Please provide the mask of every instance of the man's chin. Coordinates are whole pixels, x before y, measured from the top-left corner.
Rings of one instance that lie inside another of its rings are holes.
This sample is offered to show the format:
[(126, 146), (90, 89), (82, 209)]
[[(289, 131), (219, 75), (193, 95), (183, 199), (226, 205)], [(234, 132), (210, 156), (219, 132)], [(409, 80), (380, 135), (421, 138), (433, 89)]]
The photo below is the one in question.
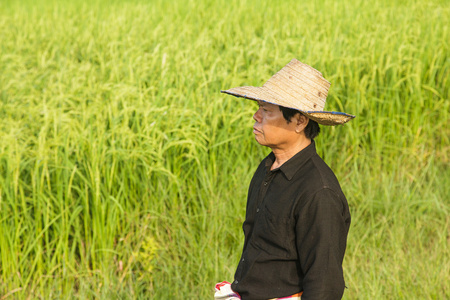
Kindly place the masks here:
[(259, 144), (263, 146), (267, 146), (265, 143), (261, 141), (261, 139), (257, 136), (259, 135), (255, 135), (255, 139)]

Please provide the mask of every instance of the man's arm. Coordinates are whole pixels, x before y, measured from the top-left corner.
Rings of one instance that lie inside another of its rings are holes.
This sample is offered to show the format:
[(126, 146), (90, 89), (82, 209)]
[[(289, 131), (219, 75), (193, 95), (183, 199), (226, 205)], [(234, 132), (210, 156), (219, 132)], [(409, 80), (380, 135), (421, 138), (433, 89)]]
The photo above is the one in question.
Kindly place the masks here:
[(301, 270), (304, 276), (302, 300), (319, 299), (341, 299), (345, 286), (343, 275), (342, 264), (346, 246), (346, 242), (350, 218), (345, 199), (341, 199), (334, 191), (328, 188), (323, 188), (317, 192), (311, 200), (302, 207), (299, 213), (296, 226), (297, 244), (297, 248)]

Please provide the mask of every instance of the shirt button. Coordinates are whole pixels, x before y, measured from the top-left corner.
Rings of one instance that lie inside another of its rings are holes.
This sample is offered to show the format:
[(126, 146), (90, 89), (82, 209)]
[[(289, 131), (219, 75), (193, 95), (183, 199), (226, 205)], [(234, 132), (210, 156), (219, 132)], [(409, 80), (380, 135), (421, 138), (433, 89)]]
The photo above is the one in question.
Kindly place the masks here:
[(258, 213), (259, 212), (259, 208), (257, 208), (256, 212)]
[(266, 182), (264, 182), (264, 186), (267, 186), (268, 183)]
[(238, 284), (238, 280), (235, 280), (235, 283)]
[(242, 261), (243, 262), (246, 260), (243, 258)]

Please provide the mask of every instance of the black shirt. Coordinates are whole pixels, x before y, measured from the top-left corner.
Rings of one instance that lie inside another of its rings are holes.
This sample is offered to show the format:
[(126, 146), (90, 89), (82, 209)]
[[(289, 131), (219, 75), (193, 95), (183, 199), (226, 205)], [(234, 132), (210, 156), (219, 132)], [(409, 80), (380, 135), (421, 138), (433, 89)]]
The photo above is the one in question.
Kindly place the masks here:
[(350, 215), (347, 201), (333, 172), (317, 154), (314, 141), (310, 145), (298, 153), (277, 169), (269, 170), (275, 159), (274, 153), (269, 154), (260, 164), (251, 181), (248, 194), (246, 217), (243, 227), (245, 238), (242, 256), (236, 271), (232, 289), (240, 294), (243, 300), (259, 300), (287, 296), (303, 291), (302, 300), (317, 299), (341, 299), (345, 285), (343, 275), (342, 264), (350, 222)]

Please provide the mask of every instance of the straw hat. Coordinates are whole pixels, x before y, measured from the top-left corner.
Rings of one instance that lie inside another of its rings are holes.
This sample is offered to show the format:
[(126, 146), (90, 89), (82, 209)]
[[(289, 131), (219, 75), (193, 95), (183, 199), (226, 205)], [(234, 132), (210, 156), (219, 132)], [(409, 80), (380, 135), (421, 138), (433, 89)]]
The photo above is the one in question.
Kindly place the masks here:
[(298, 110), (311, 119), (322, 125), (333, 125), (344, 124), (356, 116), (340, 112), (334, 112), (324, 111), (327, 96), (330, 83), (324, 78), (320, 72), (306, 64), (302, 63), (296, 59), (292, 59), (289, 63), (273, 76), (261, 87), (246, 86), (233, 88), (220, 91), (223, 93), (229, 94), (237, 97), (241, 97), (253, 100), (259, 100), (286, 107)]

